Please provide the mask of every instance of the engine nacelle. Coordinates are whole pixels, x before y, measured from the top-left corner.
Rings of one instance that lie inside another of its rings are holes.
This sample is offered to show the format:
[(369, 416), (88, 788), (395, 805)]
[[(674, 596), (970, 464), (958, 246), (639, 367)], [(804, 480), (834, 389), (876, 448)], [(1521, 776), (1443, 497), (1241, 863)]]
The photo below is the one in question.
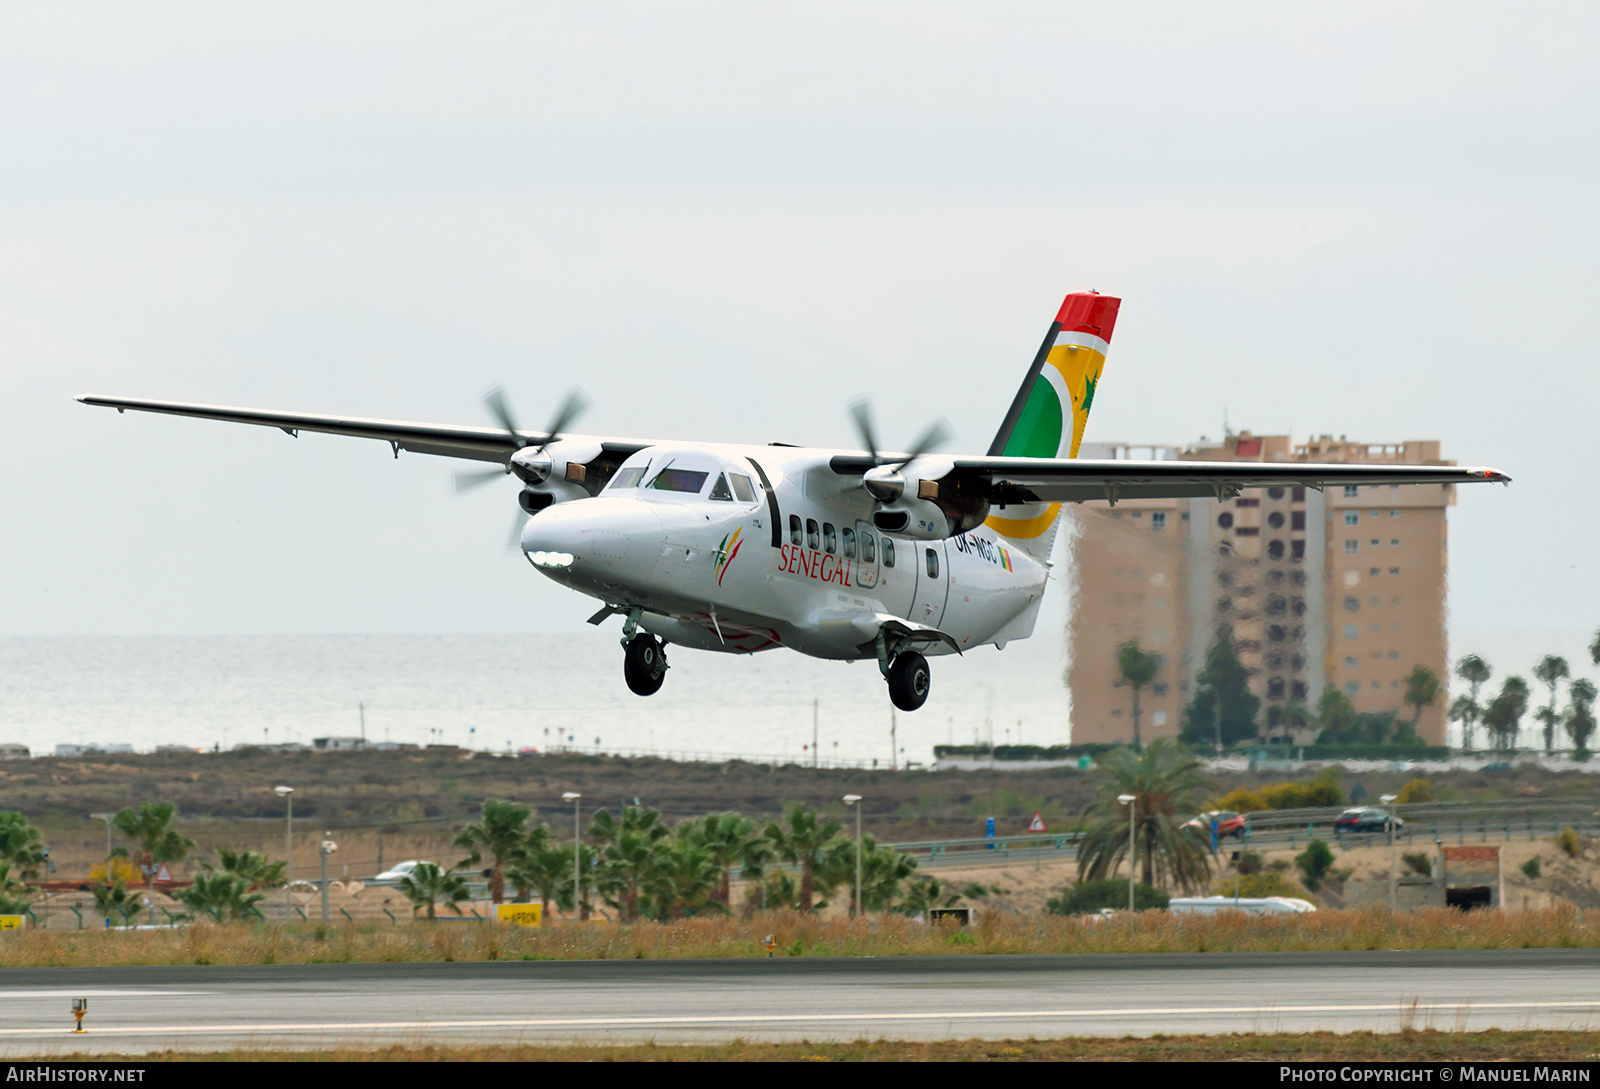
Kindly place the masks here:
[(614, 459), (607, 456), (598, 443), (557, 441), (540, 448), (529, 447), (516, 452), (510, 460), (510, 469), (525, 483), (518, 502), (527, 513), (535, 514), (553, 504), (591, 497), (601, 489), (615, 470)]
[(883, 467), (870, 470), (864, 477), (864, 485), (876, 501), (873, 524), (882, 531), (924, 540), (942, 539), (974, 530), (987, 518), (990, 507), (987, 496), (987, 482), (981, 477), (965, 478), (953, 473), (953, 466), (926, 459), (914, 463), (913, 468), (926, 468), (928, 477), (906, 476)]

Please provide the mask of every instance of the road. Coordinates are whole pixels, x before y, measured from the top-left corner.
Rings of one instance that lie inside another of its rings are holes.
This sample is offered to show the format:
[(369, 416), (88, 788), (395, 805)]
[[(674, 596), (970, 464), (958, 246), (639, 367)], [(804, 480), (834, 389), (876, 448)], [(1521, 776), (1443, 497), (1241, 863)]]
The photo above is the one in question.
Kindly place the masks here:
[[(710, 961), (561, 962), (20, 969), (0, 971), (0, 1051), (9, 1056), (37, 1056), (66, 1051), (127, 1052), (172, 1048), (207, 1050), (243, 1045), (305, 1047), (342, 1044), (627, 1041), (926, 1039), (1327, 1030), (1393, 1031), (1405, 1024), (1448, 1029), (1600, 1027), (1600, 949), (1235, 954), (1006, 956)], [(71, 1036), (71, 998), (88, 997), (87, 1035)]]

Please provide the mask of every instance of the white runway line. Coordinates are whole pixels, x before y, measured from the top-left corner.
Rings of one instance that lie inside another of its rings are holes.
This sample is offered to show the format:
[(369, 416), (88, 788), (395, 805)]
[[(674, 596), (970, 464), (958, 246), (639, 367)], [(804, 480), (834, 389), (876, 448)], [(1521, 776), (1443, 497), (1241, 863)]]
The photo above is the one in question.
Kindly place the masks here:
[(17, 990), (0, 990), (0, 1001), (8, 999), (38, 999), (59, 998), (63, 996), (89, 998), (140, 998), (208, 996), (219, 992), (174, 990), (122, 989), (79, 989), (68, 986), (61, 986), (47, 989)]
[[(118, 1035), (253, 1033), (514, 1028), (614, 1027), (904, 1021), (1173, 1016), (1276, 1015), (1299, 1013), (1402, 1013), (1430, 1011), (1459, 1012), (1463, 1003), (1392, 1003), (1216, 1007), (1198, 1011), (1194, 1007), (869, 1013), (631, 1017), (390, 1021), (384, 1022), (260, 1023), (216, 1025), (121, 1026), (91, 1028), (89, 1036)], [(1600, 1001), (1572, 1001), (1473, 1003), (1471, 1012), (1533, 1010), (1600, 1010)], [(0, 1029), (0, 1037), (39, 1035), (47, 1029)]]

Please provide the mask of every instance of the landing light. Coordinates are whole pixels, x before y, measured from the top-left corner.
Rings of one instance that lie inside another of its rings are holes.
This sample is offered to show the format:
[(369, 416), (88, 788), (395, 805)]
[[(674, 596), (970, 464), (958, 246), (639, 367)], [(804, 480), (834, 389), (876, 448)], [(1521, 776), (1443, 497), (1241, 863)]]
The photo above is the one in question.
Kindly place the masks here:
[(567, 567), (573, 563), (574, 559), (572, 554), (561, 552), (547, 552), (542, 550), (528, 553), (529, 559), (534, 565), (542, 567)]

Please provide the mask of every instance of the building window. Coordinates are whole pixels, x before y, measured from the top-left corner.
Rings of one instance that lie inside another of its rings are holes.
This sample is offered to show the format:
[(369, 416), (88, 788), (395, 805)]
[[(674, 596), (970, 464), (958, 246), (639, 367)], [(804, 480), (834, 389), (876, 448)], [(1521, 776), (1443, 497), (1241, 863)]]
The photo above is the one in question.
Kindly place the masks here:
[(1400, 542), (1399, 538), (1390, 538), (1390, 546), (1399, 546)]
[(1296, 680), (1291, 685), (1291, 692), (1294, 697), (1302, 699), (1306, 698), (1309, 692), (1309, 686), (1306, 682)]
[(1270, 499), (1276, 501), (1281, 500), (1284, 496), (1285, 492), (1284, 488), (1277, 486), (1267, 489), (1267, 494)]
[(1274, 511), (1268, 515), (1268, 522), (1269, 526), (1275, 529), (1280, 528), (1284, 525), (1285, 518), (1282, 512)]
[(1359, 541), (1352, 539), (1345, 539), (1343, 547), (1344, 553), (1349, 554), (1357, 553), (1359, 549)]
[(1306, 527), (1305, 511), (1291, 511), (1290, 527), (1292, 531), (1304, 531)]
[(1168, 689), (1167, 683), (1156, 683), (1151, 686), (1153, 694), (1158, 696), (1167, 694)]
[(1396, 650), (1390, 650), (1388, 653), (1388, 658), (1392, 660), (1399, 658), (1399, 652)]
[(1267, 697), (1270, 699), (1280, 699), (1284, 698), (1286, 686), (1284, 678), (1280, 677), (1273, 677), (1269, 679), (1267, 689)]
[(1152, 512), (1151, 519), (1151, 527), (1154, 531), (1163, 529), (1166, 523), (1166, 512), (1158, 511)]
[(1359, 513), (1354, 511), (1344, 513), (1344, 524), (1348, 526), (1354, 526), (1359, 524)]
[(1370, 513), (1370, 517), (1376, 518), (1381, 517), (1381, 511), (1377, 510), (1372, 510)]
[(1396, 509), (1390, 510), (1390, 518), (1398, 518), (1400, 512)]
[(1358, 666), (1358, 659), (1352, 656), (1348, 656), (1343, 660), (1344, 667), (1348, 670), (1355, 670)]
[(1356, 497), (1358, 494), (1358, 485), (1345, 485), (1343, 489), (1343, 493), (1345, 497)]
[(1218, 526), (1224, 529), (1232, 528), (1234, 520), (1233, 513), (1225, 511), (1218, 515), (1217, 522)]
[(1343, 627), (1342, 632), (1344, 638), (1352, 640), (1357, 638), (1359, 634), (1359, 630), (1357, 626), (1353, 625), (1347, 625)]
[(1291, 541), (1291, 554), (1292, 558), (1297, 560), (1305, 558), (1305, 540), (1301, 539)]
[[(1347, 682), (1345, 686), (1346, 690), (1352, 693), (1357, 693), (1360, 689), (1360, 682), (1355, 680)], [(1120, 712), (1113, 712), (1113, 715), (1120, 714)]]
[(1370, 541), (1371, 545), (1376, 547), (1380, 545), (1380, 539), (1375, 538)]
[(1392, 575), (1399, 575), (1400, 571), (1399, 567), (1391, 567), (1388, 572)]
[(1251, 507), (1259, 507), (1260, 503), (1259, 498), (1237, 498), (1235, 502), (1236, 507), (1242, 508)]
[(1280, 559), (1284, 556), (1284, 542), (1280, 540), (1271, 540), (1268, 545), (1268, 557), (1275, 560)]
[(1292, 489), (1291, 496), (1291, 501), (1297, 503), (1301, 503), (1305, 502), (1306, 496), (1306, 489), (1302, 486), (1297, 486)]
[(1374, 567), (1369, 569), (1369, 574), (1372, 576), (1376, 576), (1380, 574), (1380, 568)]
[(1243, 537), (1250, 537), (1259, 536), (1260, 531), (1259, 527), (1239, 527), (1235, 529), (1236, 536)]
[(1130, 512), (1130, 517), (1137, 520), (1142, 518), (1142, 512), (1137, 510)]
[(1353, 596), (1348, 596), (1344, 598), (1343, 605), (1346, 611), (1354, 612), (1359, 610), (1360, 606), (1359, 599)]

